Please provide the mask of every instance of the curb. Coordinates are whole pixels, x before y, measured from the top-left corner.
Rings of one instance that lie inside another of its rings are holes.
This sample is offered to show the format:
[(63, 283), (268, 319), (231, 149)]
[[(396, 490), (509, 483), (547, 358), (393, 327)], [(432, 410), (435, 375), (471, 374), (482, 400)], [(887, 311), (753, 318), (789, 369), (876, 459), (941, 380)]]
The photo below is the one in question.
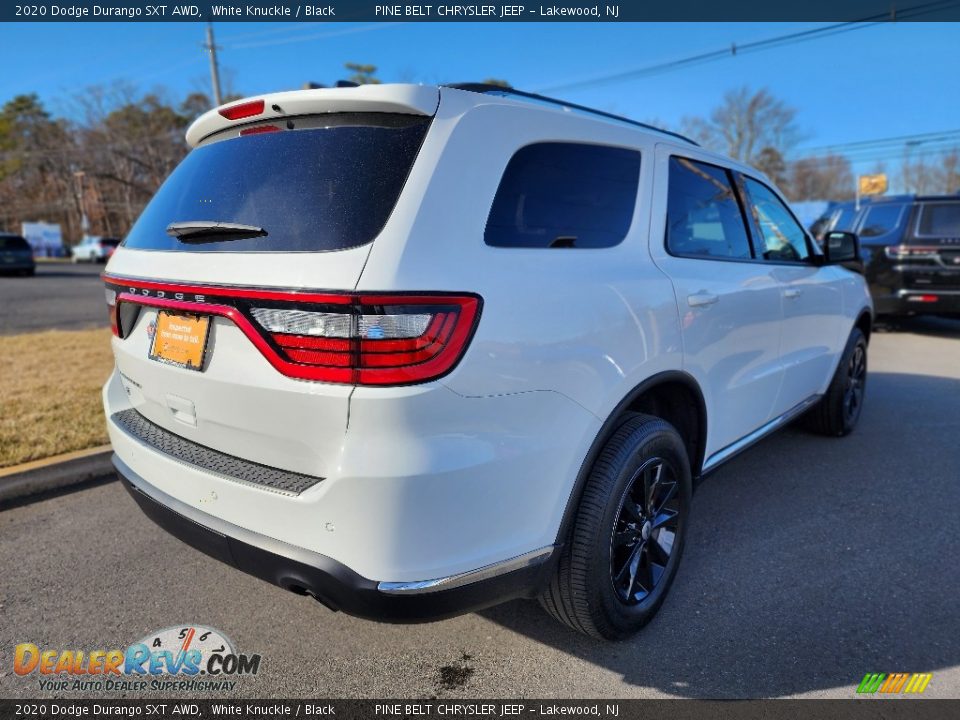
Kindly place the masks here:
[(14, 500), (82, 483), (100, 477), (113, 474), (111, 445), (103, 445), (94, 448), (68, 453), (7, 468), (0, 469), (0, 505)]

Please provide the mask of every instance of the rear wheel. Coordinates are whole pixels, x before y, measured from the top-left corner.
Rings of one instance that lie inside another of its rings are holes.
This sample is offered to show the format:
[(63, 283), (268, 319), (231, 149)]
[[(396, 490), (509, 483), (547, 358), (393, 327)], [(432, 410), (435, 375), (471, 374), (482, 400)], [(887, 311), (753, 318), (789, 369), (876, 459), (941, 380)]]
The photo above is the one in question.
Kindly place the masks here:
[(629, 637), (651, 620), (664, 600), (678, 568), (684, 542), (692, 488), (691, 472), (684, 442), (673, 426), (659, 418), (632, 413), (604, 446), (588, 478), (569, 537), (563, 546), (557, 572), (540, 600), (545, 609), (562, 622), (579, 631), (600, 638), (614, 640)]
[(830, 436), (845, 436), (854, 429), (860, 417), (865, 397), (867, 374), (867, 345), (865, 336), (860, 329), (854, 328), (834, 376), (825, 394), (818, 403), (805, 417), (806, 425), (815, 432)]

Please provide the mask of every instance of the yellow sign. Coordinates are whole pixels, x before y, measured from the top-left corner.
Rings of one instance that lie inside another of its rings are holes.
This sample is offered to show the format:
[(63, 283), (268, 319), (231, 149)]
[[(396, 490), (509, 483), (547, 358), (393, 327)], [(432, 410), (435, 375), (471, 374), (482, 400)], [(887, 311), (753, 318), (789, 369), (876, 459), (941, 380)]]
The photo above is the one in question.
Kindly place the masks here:
[(209, 324), (209, 317), (173, 314), (159, 310), (157, 317), (150, 357), (179, 367), (201, 371)]
[(863, 196), (880, 195), (886, 193), (888, 186), (887, 177), (885, 173), (879, 173), (881, 174), (863, 175), (858, 176), (859, 194)]

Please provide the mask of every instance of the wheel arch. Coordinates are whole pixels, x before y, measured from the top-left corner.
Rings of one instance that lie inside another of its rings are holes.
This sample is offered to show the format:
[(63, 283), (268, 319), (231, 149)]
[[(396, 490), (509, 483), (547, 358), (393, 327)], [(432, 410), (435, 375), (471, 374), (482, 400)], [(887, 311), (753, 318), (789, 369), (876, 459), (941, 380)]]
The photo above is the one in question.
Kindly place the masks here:
[[(615, 407), (601, 426), (582, 463), (567, 501), (558, 531), (556, 541), (557, 546), (563, 545), (566, 540), (591, 469), (603, 446), (631, 412), (641, 412), (663, 418), (677, 427), (687, 446), (694, 482), (700, 477), (706, 447), (707, 427), (706, 404), (700, 387), (692, 376), (682, 371), (665, 371), (649, 377), (630, 391)], [(554, 553), (555, 558), (560, 554)]]
[(873, 322), (873, 314), (868, 308), (864, 308), (859, 314), (855, 322), (854, 327), (861, 330), (863, 333), (867, 342), (869, 343)]

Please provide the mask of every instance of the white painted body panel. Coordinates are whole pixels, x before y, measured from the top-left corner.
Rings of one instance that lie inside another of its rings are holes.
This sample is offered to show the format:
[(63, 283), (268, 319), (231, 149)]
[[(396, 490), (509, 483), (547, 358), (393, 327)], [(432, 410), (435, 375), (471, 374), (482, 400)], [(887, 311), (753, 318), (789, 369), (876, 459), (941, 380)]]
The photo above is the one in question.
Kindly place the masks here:
[[(107, 269), (114, 275), (182, 282), (323, 290), (470, 292), (484, 298), (479, 324), (464, 357), (453, 371), (438, 381), (410, 387), (358, 387), (294, 380), (280, 375), (228, 319), (214, 319), (211, 361), (203, 374), (164, 366), (147, 359), (146, 311), (129, 339), (113, 341), (118, 370), (103, 389), (107, 416), (132, 406), (156, 424), (199, 443), (258, 463), (326, 478), (298, 496), (284, 495), (217, 476), (165, 457), (108, 423), (116, 454), (134, 471), (171, 497), (235, 525), (333, 558), (369, 579), (391, 582), (419, 581), (473, 570), (553, 544), (578, 473), (604, 421), (633, 389), (662, 372), (687, 372), (701, 389), (707, 410), (706, 456), (729, 446), (805, 398), (825, 391), (852, 325), (870, 303), (863, 279), (841, 268), (781, 268), (775, 265), (681, 259), (669, 256), (663, 247), (667, 155), (672, 147), (745, 171), (731, 162), (642, 129), (509, 99), (460, 91), (408, 88), (392, 96), (372, 90), (317, 91), (307, 100), (292, 92), (283, 102), (326, 103), (321, 110), (376, 108), (376, 102), (406, 103), (407, 112), (429, 114), (430, 97), (440, 98), (435, 119), (394, 211), (374, 243), (341, 252), (269, 254), (116, 251)], [(539, 141), (572, 141), (631, 147), (642, 153), (638, 198), (630, 231), (622, 244), (603, 250), (494, 248), (484, 244), (484, 225), (503, 170), (517, 148)], [(177, 417), (167, 396), (188, 400), (196, 408), (196, 427)], [(714, 305), (690, 307), (688, 297), (705, 290), (720, 297)], [(212, 115), (190, 131), (200, 138), (224, 125)], [(803, 290), (797, 303), (783, 299), (787, 288)], [(140, 386), (125, 392), (119, 372)]]

